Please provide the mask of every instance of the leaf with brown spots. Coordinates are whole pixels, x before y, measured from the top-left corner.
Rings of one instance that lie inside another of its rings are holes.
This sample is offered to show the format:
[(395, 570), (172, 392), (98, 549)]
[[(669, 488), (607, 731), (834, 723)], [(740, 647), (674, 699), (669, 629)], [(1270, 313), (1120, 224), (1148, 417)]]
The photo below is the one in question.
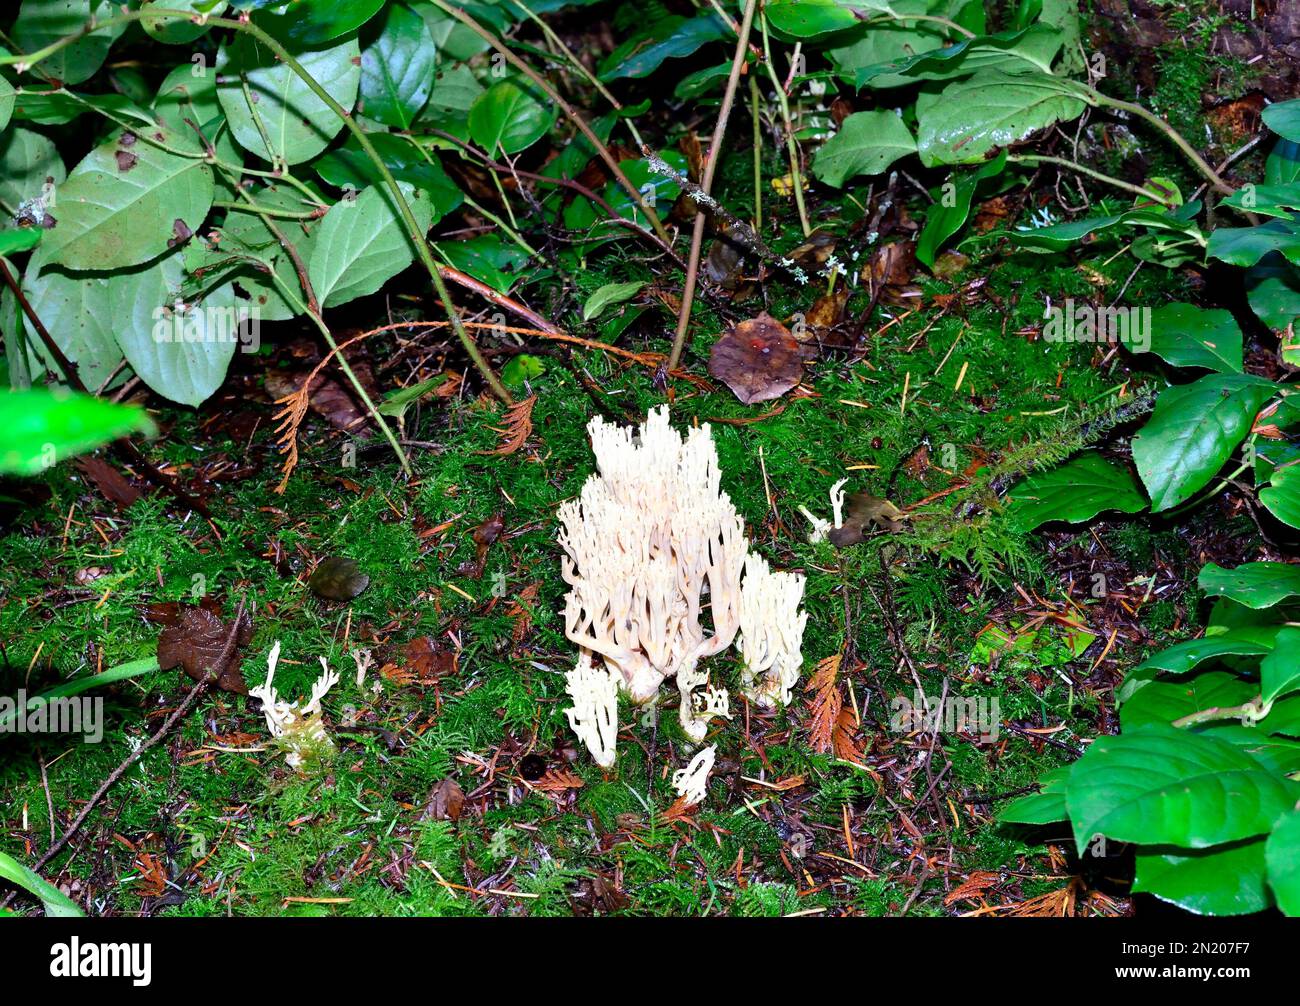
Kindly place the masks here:
[(501, 456), (515, 453), (522, 447), (533, 429), (532, 412), (537, 400), (536, 394), (515, 404), (506, 411), (503, 428), (492, 428), (501, 436), (501, 443), (496, 449), (489, 451), (476, 451), (481, 455)]
[(425, 815), (437, 820), (458, 821), (462, 813), (465, 797), (463, 790), (453, 778), (447, 777), (441, 780), (433, 787)]
[(247, 645), (252, 637), (252, 617), (246, 610), (240, 618), (235, 635), (236, 646), (224, 666), (218, 666), (224, 651), (230, 628), (216, 615), (204, 608), (190, 608), (185, 611), (178, 624), (164, 629), (158, 638), (157, 655), (160, 669), (166, 670), (180, 666), (189, 677), (196, 681), (213, 680), (218, 690), (244, 695), (249, 693), (241, 672), (238, 648)]
[(716, 342), (712, 348), (708, 367), (709, 373), (725, 383), (743, 404), (752, 404), (777, 398), (797, 386), (803, 375), (802, 350), (800, 344), (780, 322), (765, 313), (753, 319), (741, 322)]
[(810, 705), (812, 717), (809, 727), (810, 745), (814, 751), (821, 753), (829, 752), (833, 749), (835, 733), (842, 705), (842, 698), (837, 681), (842, 655), (836, 654), (819, 661), (805, 690), (813, 693)]

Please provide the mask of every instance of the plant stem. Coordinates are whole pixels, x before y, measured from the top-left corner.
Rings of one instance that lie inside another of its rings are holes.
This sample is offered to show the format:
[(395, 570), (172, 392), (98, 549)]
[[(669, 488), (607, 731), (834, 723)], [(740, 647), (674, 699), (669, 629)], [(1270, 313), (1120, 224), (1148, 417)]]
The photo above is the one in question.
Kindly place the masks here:
[(749, 77), (749, 84), (753, 130), (753, 165), (754, 187), (754, 230), (761, 233), (762, 221), (762, 144), (760, 108), (761, 106), (759, 90), (756, 76), (752, 74)]
[(1111, 186), (1151, 200), (1167, 207), (1175, 205), (1166, 196), (1100, 172), (1064, 158), (1042, 155), (1009, 155), (1007, 159), (1009, 162), (1030, 164), (1031, 165), (1043, 163), (1064, 167)]
[(759, 18), (763, 44), (764, 64), (775, 90), (782, 118), (790, 164), (790, 172), (793, 191), (804, 237), (810, 236), (811, 232), (803, 196), (802, 175), (800, 168), (800, 155), (791, 120), (787, 95), (777, 75), (772, 61), (767, 20), (764, 11), (760, 11)]
[[(744, 67), (747, 43), (751, 30), (757, 0), (746, 0), (746, 5), (730, 72), (706, 158), (701, 188), (704, 196), (710, 195), (713, 181), (722, 152), (722, 146), (740, 75)], [(697, 200), (696, 212), (683, 294), (674, 340), (667, 364), (667, 372), (677, 369), (685, 345), (698, 275), (698, 269), (707, 217), (704, 204)]]
[(1221, 194), (1230, 195), (1235, 191), (1197, 152), (1176, 130), (1161, 118), (1140, 105), (1109, 97), (1091, 88), (1087, 88), (1092, 104), (1103, 107), (1108, 107), (1123, 111), (1140, 118), (1163, 133), (1182, 151), (1198, 170)]

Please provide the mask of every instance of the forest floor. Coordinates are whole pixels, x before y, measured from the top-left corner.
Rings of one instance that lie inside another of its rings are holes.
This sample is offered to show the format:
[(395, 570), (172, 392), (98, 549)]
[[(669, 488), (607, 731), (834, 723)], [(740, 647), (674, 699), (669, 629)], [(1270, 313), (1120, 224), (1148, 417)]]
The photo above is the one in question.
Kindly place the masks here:
[[(1028, 535), (993, 511), (978, 521), (955, 517), (993, 456), (1009, 448), (1051, 451), (1155, 378), (1114, 346), (1048, 345), (1039, 338), (1045, 298), (1127, 296), (1132, 303), (1161, 303), (1188, 279), (1103, 251), (1071, 257), (1022, 254), (976, 239), (963, 268), (878, 308), (857, 350), (824, 349), (794, 393), (753, 408), (707, 378), (674, 381), (674, 424), (712, 423), (728, 491), (757, 549), (777, 566), (807, 574), (805, 671), (793, 705), (776, 715), (743, 705), (709, 731), (719, 759), (703, 806), (676, 808), (669, 778), (693, 753), (674, 716), (675, 691), (665, 687), (660, 716), (624, 709), (618, 768), (602, 773), (568, 732), (563, 675), (576, 657), (563, 632), (555, 511), (594, 469), (584, 426), (593, 414), (633, 420), (664, 399), (645, 360), (558, 345), (515, 390), (538, 398), (523, 447), (500, 456), (502, 408), (451, 381), (404, 417), (416, 477), (406, 480), (377, 436), (354, 452), (326, 415), (313, 415), (301, 431), (302, 460), (279, 495), (274, 376), (300, 373), (319, 351), (310, 342), (271, 338), (260, 355), (240, 356), (225, 389), (200, 414), (164, 411), (155, 456), (218, 517), (212, 524), (156, 495), (110, 503), (101, 472), (60, 468), (5, 505), (0, 543), (0, 630), (6, 695), (153, 655), (160, 630), (196, 599), (227, 617), (245, 600), (255, 623), (240, 665), (247, 685), (261, 684), (272, 644), (282, 645), (276, 688), (287, 698), (306, 695), (323, 657), (343, 678), (323, 704), (338, 754), (304, 775), (288, 768), (251, 699), (217, 692), (114, 786), (48, 874), (96, 914), (790, 914), (1125, 914), (1131, 902), (1112, 892), (1130, 868), (1121, 849), (1079, 863), (1063, 834), (998, 826), (997, 808), (1082, 751), (1081, 739), (1116, 730), (1111, 689), (1142, 654), (1193, 633), (1199, 623), (1195, 571), (1218, 554), (1263, 558), (1256, 526), (1224, 500), (1167, 525), (1116, 520)], [(172, 669), (108, 688), (101, 744), (7, 736), (0, 751), (0, 830), (5, 848), (34, 861), (74, 810), (182, 699), (192, 682)], [(825, 516), (828, 488), (838, 479), (901, 506), (911, 519), (849, 547), (810, 543), (799, 505)], [(402, 330), (368, 339), (350, 354), (354, 365), (410, 383), (442, 371), (440, 335)], [(895, 711), (918, 693), (997, 700), (993, 730), (900, 726)], [(323, 558), (355, 559), (370, 585), (348, 603), (320, 598), (306, 582)], [(630, 322), (618, 345), (640, 352), (662, 348), (672, 311), (653, 309)], [(634, 256), (592, 271), (585, 284), (646, 277)], [(841, 703), (832, 737), (812, 737), (817, 702)], [(807, 691), (819, 661), (842, 657), (834, 682)], [(711, 337), (696, 338), (686, 368), (702, 375)], [(714, 679), (735, 687), (735, 657), (713, 658)], [(359, 687), (352, 652), (370, 649), (374, 665)], [(723, 327), (706, 302), (697, 319), (701, 333)], [(782, 319), (806, 304), (767, 304)]]

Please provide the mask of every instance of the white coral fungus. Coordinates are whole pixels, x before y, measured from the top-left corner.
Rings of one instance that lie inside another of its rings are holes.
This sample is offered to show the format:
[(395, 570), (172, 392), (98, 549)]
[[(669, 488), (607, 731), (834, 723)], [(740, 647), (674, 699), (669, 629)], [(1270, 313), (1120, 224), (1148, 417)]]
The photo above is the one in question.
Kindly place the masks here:
[[(574, 729), (602, 766), (612, 765), (617, 721), (610, 685), (616, 685), (638, 705), (653, 701), (664, 678), (675, 677), (681, 698), (679, 719), (691, 740), (703, 741), (710, 718), (731, 716), (726, 690), (712, 685), (700, 661), (725, 650), (743, 632), (742, 653), (754, 663), (745, 670), (746, 694), (765, 705), (789, 699), (789, 686), (798, 676), (804, 619), (797, 609), (804, 585), (802, 575), (770, 572), (762, 558), (750, 555), (740, 516), (722, 486), (717, 454), (708, 424), (681, 435), (670, 426), (667, 407), (659, 407), (635, 431), (594, 418), (588, 427), (599, 471), (583, 485), (579, 497), (559, 507), (563, 575), (570, 588), (564, 611), (566, 635), (584, 651), (567, 681), (575, 703), (568, 716)], [(606, 679), (592, 662), (599, 655)]]
[(268, 674), (264, 684), (249, 689), (249, 695), (261, 700), (268, 731), (286, 751), (286, 762), (292, 769), (301, 769), (311, 762), (333, 753), (334, 745), (321, 719), (320, 702), (339, 680), (339, 675), (330, 668), (324, 657), (319, 658), (323, 672), (312, 687), (310, 698), (304, 703), (289, 703), (280, 698), (273, 683), (281, 647), (277, 639), (268, 656)]
[(685, 801), (687, 805), (692, 806), (702, 803), (707, 793), (707, 781), (714, 765), (716, 754), (716, 746), (710, 745), (697, 753), (684, 769), (679, 770), (674, 773), (672, 784), (675, 790)]

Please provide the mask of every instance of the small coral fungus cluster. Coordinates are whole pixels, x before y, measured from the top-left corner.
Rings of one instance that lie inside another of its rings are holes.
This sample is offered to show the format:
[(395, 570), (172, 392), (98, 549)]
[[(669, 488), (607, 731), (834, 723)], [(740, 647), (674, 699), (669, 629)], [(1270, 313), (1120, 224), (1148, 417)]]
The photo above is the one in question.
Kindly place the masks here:
[[(615, 763), (618, 692), (623, 690), (636, 705), (653, 702), (664, 679), (674, 677), (680, 694), (680, 723), (692, 741), (703, 741), (711, 717), (730, 717), (728, 692), (712, 685), (700, 662), (736, 643), (743, 661), (741, 681), (745, 696), (763, 706), (788, 703), (802, 663), (801, 646), (806, 614), (799, 610), (805, 583), (800, 574), (772, 571), (765, 560), (749, 550), (740, 516), (722, 487), (717, 455), (709, 425), (689, 430), (684, 438), (670, 427), (667, 408), (662, 406), (634, 431), (594, 418), (588, 427), (599, 473), (588, 478), (578, 498), (561, 505), (559, 542), (565, 553), (562, 573), (569, 586), (564, 613), (567, 638), (583, 647), (576, 667), (566, 676), (573, 706), (568, 712), (570, 725), (603, 768)], [(678, 787), (694, 803), (703, 797), (703, 784), (694, 771)], [(713, 751), (698, 759), (706, 775)]]

